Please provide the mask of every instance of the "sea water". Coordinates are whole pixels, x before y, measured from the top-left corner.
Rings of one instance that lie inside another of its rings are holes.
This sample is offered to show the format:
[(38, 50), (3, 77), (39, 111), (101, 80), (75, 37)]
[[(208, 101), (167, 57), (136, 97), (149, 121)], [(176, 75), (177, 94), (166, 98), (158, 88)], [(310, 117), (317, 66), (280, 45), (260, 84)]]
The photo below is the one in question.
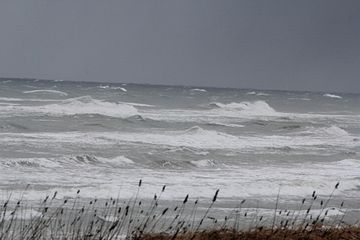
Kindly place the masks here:
[(59, 198), (72, 195), (79, 189), (82, 197), (108, 198), (113, 197), (129, 198), (134, 196), (140, 178), (144, 182), (140, 194), (142, 198), (150, 198), (166, 184), (167, 188), (162, 197), (169, 200), (180, 200), (188, 193), (192, 199), (211, 199), (216, 189), (220, 189), (218, 200), (255, 199), (274, 202), (279, 192), (282, 200), (299, 201), (316, 190), (319, 194), (328, 195), (332, 192), (336, 183), (341, 182), (334, 195), (348, 202), (354, 210), (360, 207), (360, 95), (340, 93), (273, 91), (126, 84), (53, 81), (22, 79), (0, 79), (0, 190), (2, 197), (19, 194), (28, 200), (37, 200), (57, 190)]

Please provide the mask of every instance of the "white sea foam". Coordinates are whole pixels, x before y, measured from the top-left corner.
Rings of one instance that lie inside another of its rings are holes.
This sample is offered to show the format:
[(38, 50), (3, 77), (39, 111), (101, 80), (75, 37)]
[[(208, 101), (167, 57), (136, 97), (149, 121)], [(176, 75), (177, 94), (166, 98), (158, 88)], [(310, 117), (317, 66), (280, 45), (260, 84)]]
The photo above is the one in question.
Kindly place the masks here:
[(337, 126), (333, 125), (329, 127), (314, 128), (316, 127), (309, 127), (302, 133), (313, 134), (314, 134), (318, 136), (325, 136), (336, 137), (340, 137), (349, 136), (349, 133), (343, 129)]
[[(110, 168), (105, 171), (99, 171), (99, 167), (91, 168), (87, 165), (81, 166), (73, 165), (66, 169), (59, 169), (54, 173), (53, 169), (27, 172), (22, 172), (22, 180), (34, 186), (41, 184), (45, 186), (56, 186), (60, 195), (74, 195), (77, 189), (81, 188), (81, 197), (100, 197), (117, 196), (120, 190), (121, 197), (126, 198), (133, 197), (136, 191), (136, 186), (138, 179), (142, 179), (146, 186), (141, 189), (141, 197), (150, 198), (166, 184), (168, 187), (163, 196), (166, 199), (182, 199), (187, 193), (192, 198), (203, 198), (210, 199), (215, 189), (220, 188), (219, 198), (239, 198), (260, 197), (274, 201), (281, 185), (280, 195), (282, 199), (291, 197), (298, 200), (316, 190), (321, 196), (328, 195), (332, 192), (336, 183), (341, 179), (339, 190), (333, 193), (344, 198), (351, 198), (360, 197), (360, 193), (356, 189), (358, 182), (359, 171), (357, 165), (342, 164), (338, 162), (318, 163), (295, 163), (286, 165), (282, 164), (267, 164), (249, 165), (243, 164), (225, 169), (208, 167), (205, 160), (199, 164), (200, 171), (196, 168), (187, 171), (173, 170), (164, 171), (156, 169), (138, 168), (124, 168), (120, 167)], [(0, 168), (1, 173), (0, 179), (4, 184), (15, 180), (14, 172), (4, 171)], [(26, 199), (37, 199), (41, 198), (40, 192), (25, 191)]]
[(190, 91), (203, 92), (207, 92), (207, 90), (198, 88), (193, 88), (195, 89), (191, 89)]
[(270, 94), (262, 92), (259, 92), (251, 91), (246, 93), (247, 95), (251, 95), (264, 96), (269, 96)]
[(147, 104), (141, 103), (126, 102), (117, 102), (119, 103), (133, 106), (138, 107), (154, 107), (154, 105)]
[(65, 155), (63, 156), (47, 158), (15, 158), (7, 159), (1, 158), (0, 165), (7, 168), (26, 169), (52, 169), (69, 168), (73, 168), (77, 166), (89, 166), (91, 165), (99, 167), (122, 167), (136, 164), (134, 161), (124, 156), (119, 156), (111, 158), (99, 157), (93, 155), (83, 154), (82, 155), (68, 156)]
[(330, 126), (332, 127), (324, 128), (320, 129), (320, 131), (324, 131), (326, 134), (338, 136), (347, 136), (349, 135), (348, 132), (341, 128), (336, 126)]
[(219, 108), (223, 111), (227, 111), (227, 112), (231, 111), (237, 113), (239, 113), (245, 115), (257, 115), (261, 116), (274, 115), (278, 115), (278, 111), (277, 113), (268, 103), (264, 101), (260, 101), (248, 102), (244, 101), (239, 103), (234, 102), (227, 104), (219, 103), (215, 102), (210, 104), (211, 106), (215, 106)]
[(293, 97), (291, 98), (287, 98), (290, 100), (298, 100), (307, 101), (311, 101), (311, 99), (309, 98), (299, 98)]
[(51, 99), (37, 98), (14, 98), (0, 97), (0, 101), (9, 102), (57, 102), (62, 100)]
[(105, 89), (120, 90), (124, 92), (128, 92), (126, 91), (128, 90), (123, 87), (115, 87), (107, 85), (102, 85), (98, 86), (98, 88)]
[(127, 92), (127, 89), (122, 87), (112, 87), (112, 89), (118, 89), (124, 91), (122, 92)]
[(55, 168), (59, 167), (59, 164), (55, 161), (51, 159), (41, 158), (13, 158), (11, 159), (2, 159), (0, 164), (6, 167), (27, 168)]
[(24, 91), (23, 93), (27, 94), (34, 93), (47, 93), (56, 94), (61, 96), (65, 96), (69, 95), (65, 92), (54, 90), (42, 89), (44, 90), (36, 90)]
[(214, 130), (207, 130), (196, 126), (189, 129), (181, 131), (128, 132), (85, 132), (87, 133), (75, 132), (47, 133), (0, 133), (0, 144), (10, 144), (14, 145), (21, 144), (44, 146), (48, 148), (53, 145), (55, 148), (61, 143), (67, 144), (71, 143), (79, 145), (87, 145), (96, 144), (96, 146), (120, 144), (149, 144), (161, 147), (171, 146), (172, 147), (186, 147), (205, 150), (210, 149), (217, 149), (243, 151), (247, 152), (258, 151), (264, 151), (269, 153), (269, 149), (281, 149), (303, 151), (315, 151), (324, 149), (325, 146), (332, 146), (337, 150), (360, 146), (360, 141), (353, 141), (353, 136), (347, 135), (342, 131), (335, 128), (328, 133), (329, 130), (319, 130), (319, 134), (313, 130), (296, 133), (289, 136), (277, 135), (272, 135), (268, 136), (264, 135), (260, 136), (244, 135), (238, 136)]
[(353, 169), (360, 169), (360, 160), (358, 159), (346, 159), (338, 161), (337, 160), (336, 165), (337, 165), (341, 167), (349, 167)]
[(12, 98), (4, 97), (0, 97), (0, 101), (11, 101), (9, 102), (18, 101), (25, 101), (25, 99), (17, 98)]
[(262, 92), (260, 92), (255, 95), (259, 96), (269, 96), (270, 94)]
[(13, 113), (26, 114), (32, 114), (37, 113), (53, 115), (58, 116), (70, 115), (85, 114), (96, 114), (114, 117), (127, 118), (136, 115), (140, 115), (135, 107), (127, 104), (106, 102), (106, 101), (94, 99), (89, 96), (81, 96), (83, 97), (73, 98), (67, 99), (55, 104), (51, 104), (38, 106), (20, 106), (9, 108), (3, 108), (4, 111), (9, 111)]
[(136, 163), (132, 160), (124, 156), (116, 156), (118, 157), (110, 158), (99, 158), (102, 162), (102, 163), (117, 167), (127, 166), (128, 165), (132, 165)]
[(325, 97), (340, 99), (342, 99), (342, 97), (338, 95), (332, 94), (327, 93), (327, 94), (322, 95)]
[(190, 160), (191, 164), (195, 165), (195, 166), (200, 168), (205, 167), (213, 167), (217, 164), (216, 163), (214, 160), (204, 159), (202, 160), (197, 160), (191, 161)]
[(222, 126), (228, 127), (241, 128), (245, 127), (245, 125), (241, 124), (230, 123), (214, 122), (209, 122), (209, 124), (217, 125)]

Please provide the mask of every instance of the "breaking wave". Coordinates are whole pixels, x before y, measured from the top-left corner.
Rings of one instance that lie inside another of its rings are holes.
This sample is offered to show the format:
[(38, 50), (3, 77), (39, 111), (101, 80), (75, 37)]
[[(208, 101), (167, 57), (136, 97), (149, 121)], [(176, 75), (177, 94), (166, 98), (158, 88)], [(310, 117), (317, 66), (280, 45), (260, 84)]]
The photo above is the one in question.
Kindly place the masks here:
[(207, 90), (198, 88), (193, 88), (195, 89), (191, 89), (190, 91), (197, 92), (207, 92)]
[(6, 167), (13, 167), (18, 168), (16, 167), (25, 168), (55, 168), (59, 167), (59, 164), (49, 159), (41, 158), (16, 158), (12, 159), (8, 159), (2, 160), (2, 165)]
[(342, 160), (341, 160), (336, 163), (338, 166), (345, 167), (351, 167), (352, 169), (356, 169), (360, 168), (360, 160), (358, 159), (344, 159)]
[(115, 87), (107, 85), (101, 85), (97, 87), (103, 89), (119, 90), (124, 91), (122, 92), (127, 92), (127, 89), (123, 87)]
[(278, 115), (278, 112), (271, 107), (267, 102), (263, 101), (259, 101), (249, 102), (246, 101), (238, 103), (234, 102), (227, 104), (220, 103), (216, 102), (210, 104), (211, 107), (221, 109), (219, 110), (228, 111), (239, 112), (246, 115), (257, 115), (261, 116), (265, 115)]
[(70, 159), (78, 164), (87, 165), (103, 165), (115, 167), (119, 167), (127, 165), (131, 165), (134, 164), (134, 161), (124, 156), (119, 156), (112, 158), (97, 157), (92, 155), (82, 154), (84, 155), (79, 155), (72, 157), (70, 157)]
[(45, 93), (56, 94), (61, 96), (65, 96), (69, 95), (65, 92), (54, 90), (49, 90), (46, 89), (42, 90), (38, 90), (24, 91), (23, 93), (27, 94), (32, 93)]
[(113, 117), (126, 118), (136, 115), (140, 115), (137, 109), (133, 106), (128, 104), (120, 103), (113, 103), (91, 98), (90, 96), (81, 96), (83, 97), (72, 98), (61, 101), (58, 103), (39, 106), (23, 106), (10, 109), (21, 112), (39, 113), (53, 115), (57, 116), (72, 115), (91, 114), (95, 114)]
[(199, 168), (208, 167), (214, 167), (216, 166), (216, 162), (213, 160), (208, 159), (204, 159), (202, 160), (198, 160), (190, 161), (191, 164)]
[(342, 99), (342, 97), (338, 95), (331, 94), (328, 93), (323, 95), (325, 97), (340, 99)]
[(349, 133), (343, 129), (339, 127), (332, 125), (334, 126), (318, 128), (310, 127), (304, 132), (307, 133), (318, 135), (321, 136), (335, 136), (340, 137), (349, 136)]
[(106, 167), (121, 167), (135, 164), (134, 161), (124, 156), (119, 156), (112, 158), (108, 158), (93, 156), (95, 155), (81, 154), (83, 155), (69, 156), (63, 156), (59, 158), (22, 158), (2, 159), (1, 164), (2, 166), (12, 168), (42, 168), (55, 169), (64, 168), (68, 167), (73, 169), (74, 165), (86, 166), (90, 166), (92, 165), (97, 167), (101, 166)]

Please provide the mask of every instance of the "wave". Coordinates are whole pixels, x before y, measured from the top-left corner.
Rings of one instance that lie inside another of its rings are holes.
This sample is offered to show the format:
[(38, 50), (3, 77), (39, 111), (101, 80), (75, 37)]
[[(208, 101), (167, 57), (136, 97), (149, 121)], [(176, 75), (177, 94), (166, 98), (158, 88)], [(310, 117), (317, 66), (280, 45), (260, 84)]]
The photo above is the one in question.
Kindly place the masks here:
[(36, 90), (24, 91), (23, 93), (27, 94), (32, 93), (47, 93), (56, 94), (62, 96), (67, 96), (69, 95), (65, 92), (54, 90), (49, 90), (46, 89), (42, 90)]
[(340, 99), (342, 99), (342, 97), (338, 95), (331, 94), (328, 93), (323, 95), (325, 97)]
[(116, 90), (120, 90), (124, 92), (127, 92), (127, 89), (122, 87), (111, 87), (111, 89)]
[(125, 104), (137, 107), (154, 107), (154, 105), (145, 104), (141, 103), (126, 102), (119, 102), (117, 103)]
[(360, 167), (360, 160), (358, 159), (345, 159), (341, 160), (337, 162), (336, 161), (336, 165), (343, 167), (351, 167), (353, 169), (359, 169)]
[(21, 113), (26, 112), (48, 114), (58, 116), (70, 115), (91, 114), (96, 114), (113, 117), (127, 118), (136, 115), (140, 115), (137, 109), (133, 106), (127, 104), (106, 102), (106, 101), (91, 98), (90, 96), (81, 96), (83, 97), (72, 98), (60, 101), (59, 103), (39, 106), (23, 106), (10, 109), (13, 110), (17, 110), (21, 112)]
[(46, 99), (30, 98), (12, 98), (4, 97), (0, 97), (0, 101), (9, 102), (57, 102), (60, 100), (50, 99)]
[(96, 87), (99, 87), (97, 88), (105, 89), (120, 90), (124, 92), (127, 92), (127, 89), (123, 87), (114, 87), (107, 85), (101, 85)]
[(299, 98), (293, 97), (291, 98), (287, 98), (290, 100), (296, 100), (307, 101), (311, 101), (311, 99), (309, 98)]
[(134, 161), (124, 156), (119, 156), (111, 158), (99, 157), (93, 155), (85, 154), (70, 156), (64, 156), (57, 158), (23, 158), (1, 159), (1, 165), (5, 167), (14, 168), (40, 168), (57, 169), (67, 167), (73, 168), (75, 164), (76, 165), (85, 166), (90, 166), (92, 165), (98, 167), (102, 166), (105, 167), (121, 167), (135, 164)]
[(101, 85), (99, 86), (98, 87), (98, 88), (105, 89), (107, 89), (111, 87), (107, 85)]
[(259, 101), (249, 102), (246, 101), (238, 103), (234, 102), (227, 104), (220, 103), (216, 102), (211, 103), (210, 106), (212, 107), (216, 107), (222, 110), (227, 111), (231, 111), (241, 113), (247, 115), (257, 115), (261, 116), (274, 115), (278, 115), (278, 112), (271, 107), (267, 102), (263, 101)]
[(191, 128), (179, 131), (166, 131), (158, 129), (157, 130), (135, 131), (77, 132), (69, 132), (51, 133), (47, 132), (25, 133), (0, 133), (0, 144), (15, 146), (22, 146), (25, 141), (28, 147), (39, 149), (58, 149), (58, 146), (68, 146), (77, 145), (79, 149), (84, 146), (88, 147), (94, 144), (94, 147), (99, 148), (106, 146), (116, 147), (120, 145), (152, 147), (168, 150), (174, 147), (181, 151), (182, 147), (206, 151), (219, 149), (223, 151), (234, 150), (237, 152), (276, 153), (287, 154), (290, 152), (298, 153), (299, 151), (308, 154), (321, 151), (319, 154), (326, 150), (326, 154), (342, 151), (347, 151), (351, 148), (360, 146), (360, 141), (353, 141), (354, 137), (349, 134), (344, 130), (338, 127), (320, 128), (310, 128), (306, 131), (295, 132), (287, 135), (263, 135), (245, 134), (237, 135), (215, 130), (209, 130), (196, 126)]
[(345, 130), (337, 126), (333, 125), (334, 126), (326, 127), (317, 128), (313, 127), (310, 127), (305, 131), (302, 133), (310, 134), (314, 134), (320, 136), (335, 136), (340, 137), (349, 136), (349, 133)]
[(4, 97), (0, 97), (0, 101), (7, 101), (11, 102), (16, 101), (25, 101), (25, 99), (17, 98), (12, 98)]
[(228, 123), (214, 122), (211, 122), (207, 123), (207, 125), (214, 126), (232, 127), (233, 128), (241, 128), (245, 127), (245, 125), (232, 123)]
[(199, 168), (208, 167), (212, 167), (216, 166), (216, 162), (214, 160), (204, 159), (202, 160), (198, 160), (190, 161), (191, 164)]
[(79, 155), (71, 157), (70, 158), (72, 161), (82, 165), (98, 165), (96, 166), (102, 165), (116, 167), (121, 167), (127, 165), (131, 165), (135, 163), (134, 161), (124, 156), (119, 156), (112, 158), (97, 157), (92, 155), (82, 154), (84, 155)]
[(1, 161), (1, 164), (6, 167), (12, 167), (19, 168), (17, 167), (24, 168), (55, 168), (59, 167), (59, 164), (55, 161), (49, 159), (43, 158), (15, 158), (13, 159), (5, 159)]
[(11, 103), (6, 103), (0, 102), (0, 106), (18, 106), (21, 104)]
[(195, 89), (191, 89), (190, 91), (201, 92), (207, 92), (207, 90), (198, 88), (193, 88)]
[(269, 96), (270, 94), (262, 92), (259, 92), (251, 91), (246, 93), (247, 95), (251, 95), (264, 96)]

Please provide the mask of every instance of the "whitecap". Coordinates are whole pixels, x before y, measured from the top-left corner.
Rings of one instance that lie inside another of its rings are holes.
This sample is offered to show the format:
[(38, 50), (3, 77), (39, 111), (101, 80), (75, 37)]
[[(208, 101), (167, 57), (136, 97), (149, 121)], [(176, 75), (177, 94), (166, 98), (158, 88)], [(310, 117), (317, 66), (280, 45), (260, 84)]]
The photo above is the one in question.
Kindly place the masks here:
[(263, 101), (259, 101), (249, 102), (245, 101), (240, 103), (234, 102), (226, 104), (214, 102), (215, 103), (211, 103), (211, 106), (215, 106), (220, 109), (224, 111), (241, 113), (247, 115), (257, 115), (261, 116), (274, 115), (278, 115), (278, 114), (267, 102)]
[(214, 167), (216, 164), (214, 160), (206, 159), (202, 159), (204, 160), (198, 160), (190, 161), (190, 163), (197, 167), (201, 168), (202, 167)]
[(111, 89), (116, 90), (120, 90), (124, 92), (127, 92), (127, 89), (123, 87), (111, 87)]
[(99, 86), (98, 87), (98, 88), (105, 89), (107, 89), (111, 87), (107, 85), (101, 85)]
[(137, 107), (154, 107), (154, 105), (147, 104), (141, 103), (126, 102), (120, 102), (118, 103), (125, 104)]
[(323, 95), (325, 97), (340, 99), (342, 99), (342, 97), (338, 95), (331, 94), (328, 93)]
[(320, 136), (335, 136), (339, 137), (348, 136), (349, 134), (348, 132), (337, 126), (333, 125), (329, 127), (314, 128), (316, 127), (308, 127), (306, 131), (302, 132), (305, 133), (310, 134), (314, 134)]
[[(111, 158), (102, 157), (91, 155), (86, 154), (82, 154), (82, 155), (73, 156), (66, 158), (62, 159), (58, 159), (58, 161), (60, 161), (62, 165), (69, 165), (70, 167), (74, 166), (71, 163), (71, 162), (75, 162), (77, 164), (85, 166), (88, 165), (107, 167), (111, 166), (112, 167), (121, 167), (135, 164), (136, 163), (132, 160), (122, 155)], [(72, 161), (69, 163), (68, 158)]]
[(245, 125), (232, 123), (228, 123), (214, 122), (209, 122), (210, 125), (215, 125), (229, 127), (237, 128), (241, 128), (245, 127)]
[(299, 98), (294, 97), (290, 98), (287, 99), (291, 100), (296, 100), (309, 101), (312, 99), (308, 98)]
[(207, 90), (198, 88), (194, 88), (194, 89), (189, 90), (192, 91), (203, 92), (207, 92)]
[(28, 98), (12, 98), (4, 97), (0, 97), (0, 101), (11, 102), (30, 102), (28, 101), (35, 102), (55, 102), (60, 100), (48, 99), (44, 99)]
[(59, 166), (59, 165), (54, 159), (36, 158), (13, 158), (11, 159), (4, 159), (1, 161), (3, 166), (10, 167), (33, 168), (55, 168)]
[(358, 159), (345, 159), (341, 160), (335, 163), (338, 165), (342, 167), (349, 167), (353, 169), (359, 169), (360, 167), (360, 160)]
[(83, 97), (72, 98), (60, 101), (59, 103), (39, 106), (34, 107), (30, 106), (24, 106), (12, 108), (11, 111), (17, 110), (21, 113), (28, 112), (33, 113), (37, 113), (48, 114), (58, 116), (68, 115), (89, 114), (97, 114), (107, 116), (125, 118), (130, 117), (136, 115), (140, 115), (135, 107), (127, 104), (107, 102), (103, 100), (94, 99), (89, 96), (81, 96)]
[(68, 94), (65, 92), (54, 90), (42, 89), (44, 90), (36, 90), (24, 91), (23, 93), (27, 94), (36, 93), (48, 93), (55, 94), (63, 96), (67, 96)]
[(269, 96), (270, 94), (262, 92), (260, 92), (255, 94), (258, 96)]
[(100, 158), (99, 156), (99, 161), (100, 159), (102, 163), (107, 164), (114, 166), (120, 167), (124, 166), (131, 165), (135, 164), (135, 162), (129, 158), (122, 155), (112, 158)]

